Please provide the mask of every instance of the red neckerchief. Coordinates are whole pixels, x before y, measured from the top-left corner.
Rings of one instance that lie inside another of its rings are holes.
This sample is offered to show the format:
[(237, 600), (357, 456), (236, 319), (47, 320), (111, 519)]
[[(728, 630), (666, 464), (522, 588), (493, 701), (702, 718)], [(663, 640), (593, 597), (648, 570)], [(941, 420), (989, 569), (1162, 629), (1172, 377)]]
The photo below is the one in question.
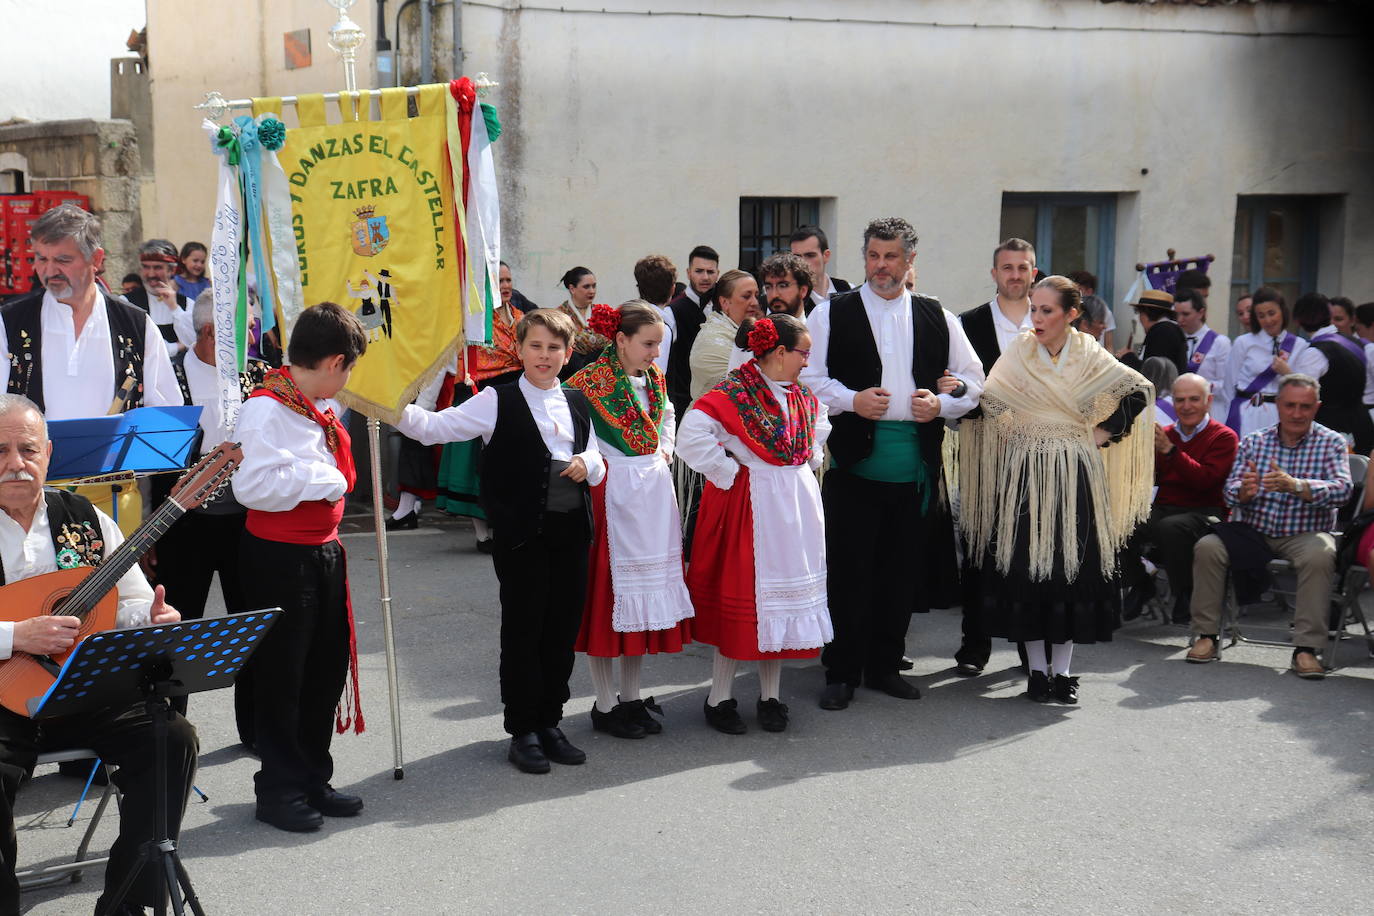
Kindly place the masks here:
[(294, 412), (316, 422), (324, 431), (326, 444), (346, 482), (346, 492), (351, 492), (356, 482), (356, 471), (351, 450), (351, 437), (331, 409), (321, 413), (311, 400), (301, 392), (294, 381), (289, 365), (268, 371), (262, 384), (249, 397), (265, 396), (273, 398)]

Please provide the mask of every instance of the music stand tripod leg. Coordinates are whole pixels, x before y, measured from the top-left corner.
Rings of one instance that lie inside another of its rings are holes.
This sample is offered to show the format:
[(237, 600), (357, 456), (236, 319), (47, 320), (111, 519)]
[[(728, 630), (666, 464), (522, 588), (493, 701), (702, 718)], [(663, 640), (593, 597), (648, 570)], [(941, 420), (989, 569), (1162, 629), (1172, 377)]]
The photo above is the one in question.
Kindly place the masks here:
[(194, 891), (189, 876), (181, 862), (174, 841), (169, 838), (167, 819), (167, 751), (168, 723), (174, 711), (167, 699), (169, 683), (157, 682), (146, 687), (146, 708), (154, 727), (155, 762), (154, 767), (154, 839), (144, 843), (134, 866), (124, 880), (106, 911), (118, 908), (125, 900), (135, 880), (146, 865), (156, 870), (157, 897), (154, 909), (155, 916), (166, 916), (166, 906), (169, 896), (174, 916), (184, 916), (182, 893), (194, 916), (206, 916)]

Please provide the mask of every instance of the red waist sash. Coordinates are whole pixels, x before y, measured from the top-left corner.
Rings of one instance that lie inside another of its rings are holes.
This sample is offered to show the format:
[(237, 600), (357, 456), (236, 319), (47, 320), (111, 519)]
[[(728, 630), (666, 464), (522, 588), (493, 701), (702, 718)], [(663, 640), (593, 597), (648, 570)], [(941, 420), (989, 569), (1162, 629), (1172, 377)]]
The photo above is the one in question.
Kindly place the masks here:
[(263, 511), (250, 509), (247, 514), (246, 527), (248, 532), (261, 539), (293, 544), (318, 546), (336, 539), (338, 535), (338, 526), (344, 512), (344, 500), (339, 500), (332, 504), (319, 500), (299, 504), (291, 510), (280, 512)]

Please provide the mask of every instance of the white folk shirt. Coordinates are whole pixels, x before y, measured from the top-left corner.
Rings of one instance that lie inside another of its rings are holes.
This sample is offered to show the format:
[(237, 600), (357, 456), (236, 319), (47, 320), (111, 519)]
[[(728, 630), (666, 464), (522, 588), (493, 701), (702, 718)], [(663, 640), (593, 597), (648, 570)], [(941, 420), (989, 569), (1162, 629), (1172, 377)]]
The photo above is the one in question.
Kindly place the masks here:
[[(322, 501), (331, 502), (345, 496), (347, 484), (327, 446), (323, 428), (312, 419), (301, 415), (271, 397), (262, 396), (246, 399), (241, 410), (236, 435), (243, 448), (243, 462), (231, 479), (235, 499), (246, 508), (272, 512), (290, 511), (303, 502)], [(335, 400), (315, 400), (315, 406), (321, 413), (331, 408), (340, 417), (343, 409)]]
[(1199, 366), (1193, 362), (1194, 352), (1207, 336), (1209, 329), (1205, 323), (1196, 333), (1185, 332), (1187, 347), (1187, 361), (1188, 371), (1198, 374), (1209, 381), (1214, 397), (1224, 397), (1228, 403), (1233, 393), (1225, 390), (1225, 376), (1232, 345), (1230, 339), (1219, 333)]
[(207, 364), (198, 358), (193, 350), (188, 350), (183, 359), (183, 366), (193, 405), (203, 406), (199, 422), (204, 434), (202, 441), (202, 451), (208, 451), (220, 443), (230, 440), (231, 432), (223, 425), (220, 404), (218, 374), (215, 366)]
[(156, 296), (151, 290), (146, 290), (149, 315), (155, 325), (172, 325), (177, 341), (173, 342), (164, 341), (170, 357), (174, 356), (183, 348), (189, 350), (194, 346), (196, 336), (193, 325), (191, 308), (193, 303), (188, 300), (186, 308), (168, 306), (165, 302)]
[[(58, 570), (45, 498), (27, 532), (5, 512), (0, 511), (0, 560), (3, 564), (6, 583), (12, 583)], [(116, 627), (123, 628), (145, 626), (150, 624), (150, 611), (154, 593), (139, 567), (135, 564), (117, 582), (118, 604)], [(123, 534), (111, 518), (97, 509), (104, 545), (104, 556), (108, 558), (124, 539)], [(13, 649), (14, 622), (0, 622), (0, 660), (11, 657)]]
[(1023, 331), (1033, 329), (1031, 309), (1028, 307), (1025, 315), (1019, 324), (1013, 322), (1003, 311), (1000, 305), (998, 296), (994, 296), (990, 303), (992, 319), (1000, 353), (1007, 351), (1011, 344)]
[[(115, 373), (107, 310), (101, 295), (77, 338), (71, 308), (59, 302), (51, 292), (45, 292), (41, 307), (41, 352), (45, 417), (48, 421), (104, 416), (109, 412), (115, 389)], [(145, 318), (145, 341), (143, 365), (144, 406), (182, 406), (184, 402), (163, 340), (151, 317)], [(5, 390), (9, 382), (10, 360), (0, 358), (0, 390)], [(5, 327), (0, 319), (0, 346), (7, 339)]]
[[(404, 435), (424, 445), (463, 441), (481, 437), (484, 443), (489, 442), (496, 428), (498, 407), (496, 387), (488, 387), (464, 403), (436, 413), (424, 410), (413, 404), (407, 406), (400, 421), (395, 428)], [(580, 456), (587, 467), (587, 483), (595, 487), (605, 476), (605, 464), (593, 435), (589, 435), (587, 448), (575, 456), (572, 451), (575, 442), (573, 419), (561, 384), (549, 389), (537, 388), (523, 374), (517, 383), (551, 459), (564, 462)]]
[[(893, 300), (882, 299), (865, 283), (859, 291), (882, 363), (881, 387), (890, 393), (889, 405), (881, 420), (914, 421), (910, 401), (916, 389), (911, 370), (913, 362), (913, 334), (910, 292), (904, 290)], [(958, 319), (947, 309), (942, 309), (949, 335), (948, 371), (966, 384), (967, 390), (959, 398), (949, 394), (937, 394), (940, 405), (939, 416), (948, 420), (961, 417), (976, 407), (985, 382), (982, 366)], [(853, 411), (856, 392), (828, 375), (829, 306), (828, 302), (814, 310), (808, 320), (808, 328), (812, 341), (808, 367), (802, 370), (801, 379), (833, 413)]]

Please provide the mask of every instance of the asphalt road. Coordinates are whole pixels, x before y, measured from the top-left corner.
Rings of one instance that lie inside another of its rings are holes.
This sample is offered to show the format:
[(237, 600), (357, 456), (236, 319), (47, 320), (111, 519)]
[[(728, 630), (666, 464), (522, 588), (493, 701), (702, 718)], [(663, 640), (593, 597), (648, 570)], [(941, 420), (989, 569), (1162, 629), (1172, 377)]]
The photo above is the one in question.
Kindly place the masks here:
[[(1374, 899), (1373, 664), (1357, 641), (1344, 645), (1347, 668), (1323, 682), (1304, 682), (1286, 673), (1286, 650), (1237, 647), (1219, 665), (1186, 665), (1182, 628), (1132, 623), (1111, 643), (1079, 649), (1074, 659), (1083, 698), (1078, 708), (1029, 704), (1014, 651), (1000, 644), (985, 676), (967, 681), (952, 676), (950, 656), (958, 643), (958, 613), (948, 610), (914, 618), (907, 644), (924, 698), (910, 703), (861, 689), (849, 711), (825, 713), (814, 704), (823, 680), (816, 663), (789, 663), (782, 681), (793, 724), (785, 734), (763, 733), (752, 720), (758, 681), (744, 664), (736, 690), (751, 731), (736, 738), (711, 731), (700, 714), (711, 662), (705, 646), (646, 662), (643, 682), (667, 710), (663, 735), (630, 742), (591, 732), (591, 683), (580, 660), (564, 730), (589, 754), (588, 764), (539, 777), (520, 774), (506, 762), (496, 683), (498, 608), (490, 559), (474, 551), (471, 531), (449, 521), (389, 539), (400, 672), (405, 779), (394, 781), (374, 541), (367, 531), (346, 534), (359, 627), (367, 734), (335, 738), (336, 786), (365, 796), (366, 811), (308, 836), (283, 833), (253, 820), (252, 776), (257, 763), (236, 745), (229, 690), (193, 697), (190, 710), (203, 742), (198, 784), (210, 797), (190, 804), (180, 846), (201, 901), (209, 914), (498, 913), (1156, 913), (1370, 912)], [(20, 863), (52, 862), (76, 847), (78, 828), (63, 827), (79, 788), (46, 768), (17, 802)], [(24, 911), (38, 915), (91, 913), (102, 879), (98, 870), (81, 883), (27, 894)], [(98, 844), (114, 836), (112, 815), (98, 832)]]

